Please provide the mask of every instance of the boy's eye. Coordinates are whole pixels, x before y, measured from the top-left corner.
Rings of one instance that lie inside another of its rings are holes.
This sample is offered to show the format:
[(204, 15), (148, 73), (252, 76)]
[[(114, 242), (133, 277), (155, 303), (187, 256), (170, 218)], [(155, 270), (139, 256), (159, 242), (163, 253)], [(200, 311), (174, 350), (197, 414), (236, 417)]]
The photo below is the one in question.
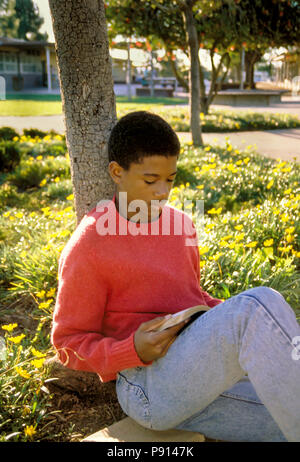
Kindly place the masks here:
[[(155, 182), (156, 181), (152, 182), (149, 182), (145, 180), (144, 180), (146, 184), (154, 184)], [(173, 182), (175, 180), (166, 180), (169, 182)]]

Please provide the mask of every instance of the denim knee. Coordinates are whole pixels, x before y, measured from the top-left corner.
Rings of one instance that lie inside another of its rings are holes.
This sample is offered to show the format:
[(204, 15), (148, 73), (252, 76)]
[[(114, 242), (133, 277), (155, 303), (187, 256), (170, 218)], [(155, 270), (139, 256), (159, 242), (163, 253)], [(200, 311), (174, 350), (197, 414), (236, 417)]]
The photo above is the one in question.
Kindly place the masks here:
[(272, 288), (265, 286), (259, 286), (247, 290), (241, 293), (241, 295), (247, 295), (251, 296), (257, 300), (262, 304), (267, 304), (274, 301), (279, 300), (280, 302), (285, 301), (284, 297), (276, 290)]

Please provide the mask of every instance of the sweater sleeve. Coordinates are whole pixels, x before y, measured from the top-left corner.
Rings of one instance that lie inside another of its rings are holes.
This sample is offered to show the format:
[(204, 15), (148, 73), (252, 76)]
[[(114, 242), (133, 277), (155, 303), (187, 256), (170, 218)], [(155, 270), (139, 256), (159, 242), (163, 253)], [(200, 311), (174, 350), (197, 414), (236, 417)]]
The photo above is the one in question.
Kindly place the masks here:
[(58, 292), (54, 311), (51, 335), (51, 341), (57, 352), (60, 361), (67, 367), (72, 369), (98, 373), (102, 381), (114, 380), (117, 372), (132, 367), (148, 365), (152, 363), (143, 363), (137, 355), (134, 345), (134, 332), (127, 338), (120, 340), (102, 335), (101, 331), (108, 292), (105, 280), (98, 271), (90, 249), (85, 248), (75, 244), (74, 246), (66, 246), (59, 260), (58, 277)]

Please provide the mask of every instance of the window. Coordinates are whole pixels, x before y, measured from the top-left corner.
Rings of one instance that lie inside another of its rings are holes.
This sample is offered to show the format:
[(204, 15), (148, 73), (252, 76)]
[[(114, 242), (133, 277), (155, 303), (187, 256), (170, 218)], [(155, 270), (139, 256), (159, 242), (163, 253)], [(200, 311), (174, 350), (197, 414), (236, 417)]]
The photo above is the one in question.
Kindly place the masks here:
[(27, 73), (41, 73), (42, 71), (42, 65), (40, 55), (38, 51), (34, 50), (28, 50), (26, 54), (22, 54), (21, 57), (21, 68), (22, 72)]
[(17, 72), (17, 55), (14, 53), (7, 52), (3, 51), (0, 51), (0, 71), (9, 73), (13, 73)]

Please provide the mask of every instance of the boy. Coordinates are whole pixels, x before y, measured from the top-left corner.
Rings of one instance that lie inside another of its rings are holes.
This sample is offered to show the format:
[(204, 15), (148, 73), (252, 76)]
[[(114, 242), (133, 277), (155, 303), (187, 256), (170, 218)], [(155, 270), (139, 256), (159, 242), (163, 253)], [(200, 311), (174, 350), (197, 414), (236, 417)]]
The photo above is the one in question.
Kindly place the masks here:
[[(174, 428), (198, 431), (209, 437), (229, 441), (300, 441), (300, 395), (299, 391), (300, 367), (291, 357), (293, 338), (300, 333), (294, 312), (279, 293), (266, 287), (250, 289), (224, 302), (211, 296), (201, 289), (198, 246), (187, 244), (195, 235), (194, 223), (186, 214), (166, 204), (175, 177), (180, 144), (173, 129), (159, 116), (143, 111), (127, 114), (113, 127), (108, 146), (109, 172), (117, 188), (112, 200), (101, 202), (84, 217), (64, 249), (59, 262), (59, 284), (51, 338), (61, 360), (69, 368), (96, 372), (103, 382), (115, 380), (118, 399), (124, 411), (143, 426), (159, 430)], [(177, 335), (184, 322), (158, 333), (154, 326), (167, 315), (200, 304), (208, 306), (209, 310)], [(184, 220), (185, 224), (178, 233), (178, 223)]]

